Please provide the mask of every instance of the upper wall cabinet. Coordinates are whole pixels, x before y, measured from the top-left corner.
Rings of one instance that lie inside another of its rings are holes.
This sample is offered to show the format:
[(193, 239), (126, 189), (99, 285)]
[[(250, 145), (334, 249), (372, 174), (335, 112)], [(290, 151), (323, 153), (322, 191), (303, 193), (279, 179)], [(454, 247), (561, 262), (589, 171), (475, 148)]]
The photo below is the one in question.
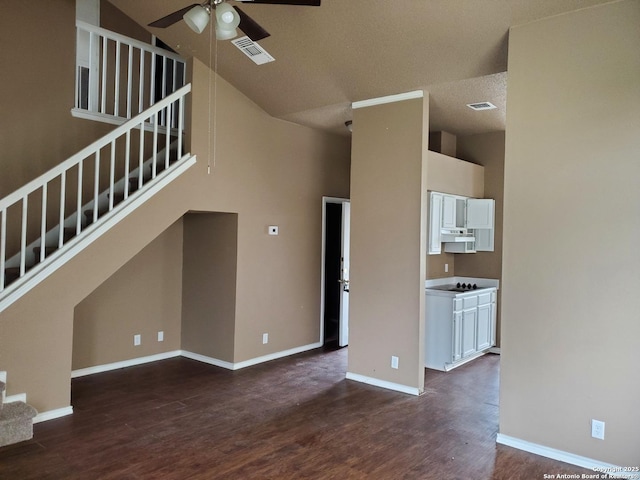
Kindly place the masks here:
[(431, 192), (429, 199), (430, 204), (429, 213), (429, 237), (428, 254), (440, 254), (442, 249), (441, 240), (441, 228), (443, 205), (443, 195), (436, 192)]
[(466, 199), (466, 223), (465, 227), (469, 229), (494, 229), (494, 217), (495, 201), (492, 199)]
[(429, 238), (429, 254), (439, 254), (443, 251), (441, 243), (445, 242), (445, 251), (455, 253), (473, 253), (477, 251), (494, 251), (494, 219), (495, 201), (491, 199), (477, 199), (431, 191), (429, 199), (430, 203)]

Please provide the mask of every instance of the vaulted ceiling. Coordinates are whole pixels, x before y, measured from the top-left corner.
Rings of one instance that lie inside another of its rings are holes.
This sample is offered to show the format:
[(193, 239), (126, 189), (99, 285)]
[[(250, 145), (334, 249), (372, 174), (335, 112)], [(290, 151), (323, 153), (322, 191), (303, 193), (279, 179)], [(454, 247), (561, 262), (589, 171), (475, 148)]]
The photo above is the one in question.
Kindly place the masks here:
[[(510, 27), (597, 4), (608, 3), (612, 0), (322, 0), (321, 7), (240, 3), (231, 1), (264, 27), (271, 35), (257, 43), (277, 60), (263, 65), (256, 65), (228, 41), (210, 41), (210, 28), (198, 36), (181, 21), (166, 29), (147, 28), (184, 57), (194, 56), (204, 63), (214, 66), (219, 74), (274, 117), (346, 135), (345, 121), (351, 118), (350, 104), (356, 101), (425, 88), (430, 94), (430, 131), (444, 130), (461, 136), (505, 129), (506, 107), (508, 33)], [(191, 0), (108, 0), (142, 26), (190, 4)], [(465, 104), (488, 101), (496, 105), (497, 109), (475, 112)]]

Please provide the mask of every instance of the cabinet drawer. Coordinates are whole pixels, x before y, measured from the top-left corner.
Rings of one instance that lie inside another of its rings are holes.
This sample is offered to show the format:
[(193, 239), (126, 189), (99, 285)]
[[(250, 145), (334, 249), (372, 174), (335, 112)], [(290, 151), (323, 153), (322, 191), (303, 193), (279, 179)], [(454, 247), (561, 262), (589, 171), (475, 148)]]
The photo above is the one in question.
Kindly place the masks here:
[(470, 296), (472, 297), (467, 297), (462, 299), (463, 301), (463, 309), (467, 309), (475, 307), (478, 305), (478, 296)]
[(488, 293), (479, 294), (478, 297), (478, 305), (483, 305), (491, 303), (492, 299), (492, 292), (488, 292)]
[(463, 306), (463, 300), (461, 299), (454, 299), (454, 303), (453, 307), (454, 311), (458, 311), (462, 310)]

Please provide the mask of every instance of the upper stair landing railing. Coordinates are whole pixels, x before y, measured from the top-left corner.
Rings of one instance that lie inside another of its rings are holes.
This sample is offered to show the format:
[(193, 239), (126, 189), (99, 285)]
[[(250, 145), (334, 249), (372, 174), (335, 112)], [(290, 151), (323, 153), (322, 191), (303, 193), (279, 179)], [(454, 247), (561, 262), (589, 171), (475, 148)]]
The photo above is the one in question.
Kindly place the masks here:
[[(140, 204), (145, 201), (185, 170), (195, 163), (195, 157), (183, 151), (184, 101), (192, 86), (188, 84), (123, 124), (60, 164), (6, 197), (0, 200), (0, 312), (62, 265)], [(167, 128), (165, 133), (160, 132), (159, 119), (162, 113), (166, 119), (176, 118), (177, 128)], [(150, 125), (152, 133), (146, 132)]]
[[(76, 103), (72, 113), (75, 117), (88, 118), (118, 125), (149, 107), (186, 84), (186, 62), (178, 55), (172, 52), (78, 20), (76, 24), (77, 28), (76, 83)], [(163, 112), (158, 120), (161, 127), (165, 127), (168, 121)]]

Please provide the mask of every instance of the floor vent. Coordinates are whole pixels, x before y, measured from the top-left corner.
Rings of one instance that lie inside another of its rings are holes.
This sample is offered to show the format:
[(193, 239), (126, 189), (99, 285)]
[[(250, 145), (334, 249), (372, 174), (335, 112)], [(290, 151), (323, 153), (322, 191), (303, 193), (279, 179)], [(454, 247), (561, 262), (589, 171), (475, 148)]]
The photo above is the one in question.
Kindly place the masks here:
[(489, 102), (481, 102), (477, 103), (467, 104), (468, 107), (472, 109), (477, 111), (484, 110), (489, 110), (497, 108), (496, 106)]
[(231, 42), (255, 63), (261, 65), (276, 60), (259, 45), (248, 37), (244, 36), (234, 40)]

